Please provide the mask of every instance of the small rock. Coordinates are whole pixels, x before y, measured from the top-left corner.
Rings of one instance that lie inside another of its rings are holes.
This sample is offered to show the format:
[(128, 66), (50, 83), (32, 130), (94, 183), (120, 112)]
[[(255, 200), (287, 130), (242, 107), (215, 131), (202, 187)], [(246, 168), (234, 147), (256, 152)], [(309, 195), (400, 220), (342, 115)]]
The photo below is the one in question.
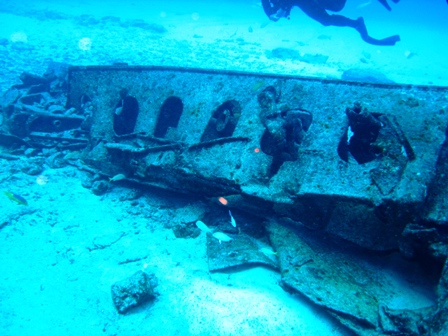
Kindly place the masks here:
[(26, 157), (34, 157), (38, 155), (40, 151), (39, 149), (35, 148), (29, 148), (27, 149), (26, 149), (24, 153)]
[(44, 163), (39, 159), (40, 160), (30, 161), (26, 161), (21, 165), (20, 169), (23, 173), (34, 176), (38, 175), (42, 173), (44, 169), (42, 164)]
[(107, 192), (108, 188), (108, 183), (105, 181), (95, 181), (92, 185), (92, 187), (91, 188), (93, 193), (98, 196), (102, 195)]
[(142, 271), (135, 272), (135, 274), (128, 278), (120, 281), (113, 284), (111, 290), (113, 303), (120, 314), (124, 314), (134, 307), (153, 300), (155, 299), (154, 287), (156, 286), (156, 279), (154, 275), (149, 275)]
[(45, 161), (46, 164), (51, 168), (62, 168), (66, 166), (67, 164), (65, 160), (64, 159), (64, 154), (60, 152), (57, 152), (48, 157)]
[(92, 188), (93, 183), (94, 183), (92, 174), (88, 173), (85, 173), (81, 175), (81, 185), (85, 188), (89, 189)]
[(179, 225), (174, 225), (172, 228), (173, 232), (177, 239), (178, 238), (195, 238), (199, 236), (201, 232), (195, 225), (189, 225), (181, 223), (177, 224)]

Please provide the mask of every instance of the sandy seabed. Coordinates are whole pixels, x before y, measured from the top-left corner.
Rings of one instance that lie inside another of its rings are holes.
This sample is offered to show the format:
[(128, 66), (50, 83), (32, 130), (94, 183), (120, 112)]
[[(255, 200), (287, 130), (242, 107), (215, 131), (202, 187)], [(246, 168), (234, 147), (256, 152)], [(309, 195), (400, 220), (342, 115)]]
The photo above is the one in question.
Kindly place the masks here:
[[(29, 202), (28, 206), (18, 205), (5, 197), (1, 198), (1, 230), (2, 250), (0, 261), (2, 268), (0, 296), (0, 327), (3, 335), (314, 335), (345, 335), (326, 314), (297, 297), (283, 291), (279, 285), (280, 275), (273, 271), (259, 267), (235, 273), (209, 273), (206, 254), (206, 240), (205, 233), (194, 239), (178, 239), (169, 228), (206, 209), (206, 205), (197, 200), (147, 191), (135, 200), (127, 196), (135, 190), (115, 185), (102, 197), (96, 196), (80, 185), (86, 174), (75, 168), (47, 169), (39, 177), (27, 175), (19, 170), (20, 162), (2, 160), (0, 180), (4, 189), (19, 193)], [(112, 302), (111, 293), (112, 284), (129, 276), (140, 270), (153, 274), (158, 278), (157, 299), (124, 315), (118, 314)]]

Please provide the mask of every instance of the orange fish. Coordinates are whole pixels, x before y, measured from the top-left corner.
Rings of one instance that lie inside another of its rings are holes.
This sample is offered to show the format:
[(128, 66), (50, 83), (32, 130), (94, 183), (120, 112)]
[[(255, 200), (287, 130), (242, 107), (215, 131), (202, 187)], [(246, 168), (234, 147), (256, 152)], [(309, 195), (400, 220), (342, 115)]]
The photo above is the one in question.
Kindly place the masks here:
[(223, 197), (219, 197), (218, 200), (222, 205), (227, 205), (228, 203), (228, 201)]

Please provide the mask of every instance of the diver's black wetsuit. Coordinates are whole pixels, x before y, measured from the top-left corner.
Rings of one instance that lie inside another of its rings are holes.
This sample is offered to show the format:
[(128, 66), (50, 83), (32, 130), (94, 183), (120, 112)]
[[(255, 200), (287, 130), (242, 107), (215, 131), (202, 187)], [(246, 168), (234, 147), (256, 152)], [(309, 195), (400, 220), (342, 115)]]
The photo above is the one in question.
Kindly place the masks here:
[[(389, 11), (391, 11), (391, 8), (387, 2), (387, 0), (377, 0)], [(397, 3), (401, 0), (391, 0), (395, 3)]]
[[(360, 34), (363, 40), (368, 43), (375, 45), (381, 45), (388, 46), (395, 45), (396, 42), (400, 41), (400, 38), (397, 34), (384, 39), (376, 39), (369, 36), (363, 18), (361, 17), (356, 20), (353, 20), (341, 15), (329, 14), (328, 15), (327, 10), (337, 12), (344, 8), (346, 0), (262, 0), (262, 4), (265, 12), (271, 20), (277, 21), (279, 18), (274, 15), (280, 10), (284, 11), (282, 16), (288, 17), (293, 6), (297, 6), (306, 14), (311, 18), (319, 22), (325, 26), (329, 26), (350, 27), (356, 29)], [(390, 10), (386, 0), (377, 0), (388, 9)], [(396, 3), (400, 0), (391, 0)]]

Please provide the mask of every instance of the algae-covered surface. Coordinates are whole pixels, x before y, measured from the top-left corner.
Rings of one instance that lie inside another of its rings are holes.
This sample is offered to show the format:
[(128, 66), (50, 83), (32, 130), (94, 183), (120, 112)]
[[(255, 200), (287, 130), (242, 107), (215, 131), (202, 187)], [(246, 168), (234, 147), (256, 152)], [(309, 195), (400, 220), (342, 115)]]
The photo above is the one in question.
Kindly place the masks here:
[[(57, 170), (44, 160), (54, 154), (51, 149), (1, 154), (0, 165), (0, 330), (2, 335), (289, 335), (352, 335), (339, 321), (350, 326), (351, 313), (363, 317), (368, 330), (378, 323), (374, 309), (385, 303), (390, 309), (423, 308), (434, 304), (434, 283), (404, 277), (389, 263), (356, 263), (350, 254), (336, 254), (309, 240), (297, 240), (288, 247), (282, 246), (282, 237), (272, 244), (278, 254), (264, 255), (258, 249), (270, 247), (267, 240), (237, 239), (248, 225), (236, 212), (237, 228), (232, 228), (227, 212), (217, 211), (207, 198), (175, 195), (155, 189), (138, 188), (124, 179), (106, 183), (106, 190), (99, 196), (92, 193), (92, 182), (105, 178), (78, 168), (75, 154)], [(388, 12), (376, 1), (349, 1), (342, 14), (355, 18), (363, 16), (371, 34), (378, 38), (400, 33), (401, 41), (393, 48), (365, 44), (355, 31), (345, 28), (325, 27), (311, 20), (298, 9), (293, 9), (290, 20), (268, 21), (259, 1), (249, 0), (217, 2), (169, 1), (55, 1), (7, 1), (0, 2), (0, 93), (21, 82), (19, 76), (24, 72), (43, 76), (49, 64), (60, 62), (75, 66), (120, 64), (189, 67), (338, 79), (361, 80), (430, 85), (448, 85), (448, 72), (445, 45), (448, 9), (444, 0), (422, 8), (422, 1), (401, 1)], [(134, 308), (124, 315), (118, 313), (112, 301), (111, 288), (113, 284), (131, 276), (140, 270), (157, 277), (156, 299)], [(196, 220), (203, 220), (215, 230), (211, 222), (215, 219), (234, 240), (220, 242), (195, 226)], [(332, 304), (332, 299), (342, 295), (338, 290), (348, 295), (338, 302), (347, 301), (346, 311)], [(366, 279), (373, 279), (384, 291), (366, 285)], [(304, 277), (283, 273), (291, 267)], [(266, 84), (262, 81), (253, 85), (254, 92)], [(381, 279), (375, 278), (376, 270), (381, 270)], [(317, 283), (318, 279), (327, 281), (328, 286)], [(358, 266), (360, 276), (353, 278)], [(298, 238), (288, 231), (285, 236)], [(216, 258), (210, 261), (210, 250)], [(43, 170), (33, 172), (33, 166)], [(334, 268), (325, 271), (329, 263)]]

